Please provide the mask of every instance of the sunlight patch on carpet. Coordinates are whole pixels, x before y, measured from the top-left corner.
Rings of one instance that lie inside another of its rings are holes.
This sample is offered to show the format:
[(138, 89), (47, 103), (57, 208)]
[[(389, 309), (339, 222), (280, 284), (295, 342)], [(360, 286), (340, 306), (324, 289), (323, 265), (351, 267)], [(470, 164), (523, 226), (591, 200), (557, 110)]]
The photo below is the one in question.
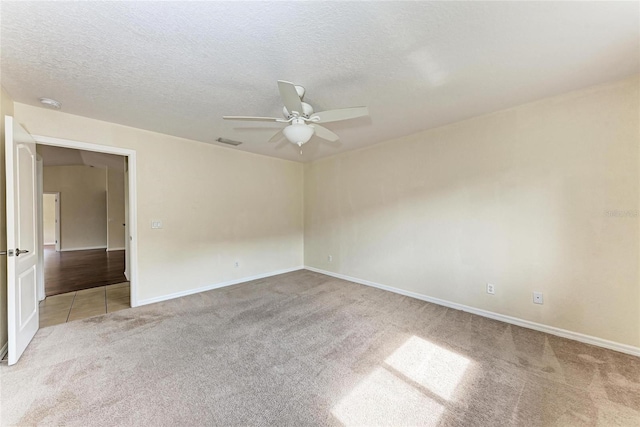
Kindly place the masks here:
[(471, 363), (469, 359), (416, 336), (412, 336), (386, 359), (383, 365), (377, 368), (362, 381), (332, 409), (332, 413), (344, 426), (379, 425), (437, 425), (445, 410), (445, 405), (454, 395), (455, 391)]
[(381, 366), (375, 369), (367, 378), (360, 383), (343, 399), (332, 410), (333, 415), (345, 426), (379, 425), (437, 425), (444, 410), (443, 406)]
[(458, 354), (443, 348), (414, 335), (384, 361), (402, 374), (446, 400), (450, 400), (470, 364), (470, 360)]

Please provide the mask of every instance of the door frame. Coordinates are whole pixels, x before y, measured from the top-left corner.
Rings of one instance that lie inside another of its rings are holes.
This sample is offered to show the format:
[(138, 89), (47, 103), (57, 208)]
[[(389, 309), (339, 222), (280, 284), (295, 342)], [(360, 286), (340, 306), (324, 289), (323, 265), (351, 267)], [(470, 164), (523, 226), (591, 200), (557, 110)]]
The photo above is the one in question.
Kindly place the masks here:
[(32, 135), (37, 144), (90, 151), (123, 156), (127, 158), (129, 179), (128, 182), (128, 232), (128, 253), (125, 254), (129, 261), (130, 301), (130, 307), (138, 307), (138, 267), (137, 244), (137, 195), (136, 152), (135, 150), (111, 146), (71, 140), (38, 135)]
[[(42, 195), (48, 194), (52, 194), (56, 196), (55, 203), (55, 244), (55, 248), (56, 252), (60, 252), (60, 247), (61, 243), (60, 238), (60, 230), (61, 226), (60, 221), (60, 192), (50, 191), (42, 191)], [(43, 240), (43, 246), (45, 243)]]
[(38, 297), (39, 301), (43, 301), (46, 297), (45, 285), (44, 256), (44, 223), (43, 219), (44, 203), (44, 194), (51, 194), (55, 195), (55, 223), (54, 227), (55, 241), (55, 248), (56, 252), (60, 252), (60, 246), (61, 242), (60, 237), (60, 192), (43, 191), (43, 168), (42, 161), (40, 158), (37, 172), (39, 209), (38, 216), (38, 222), (39, 236), (40, 238), (38, 250), (39, 254), (38, 267)]

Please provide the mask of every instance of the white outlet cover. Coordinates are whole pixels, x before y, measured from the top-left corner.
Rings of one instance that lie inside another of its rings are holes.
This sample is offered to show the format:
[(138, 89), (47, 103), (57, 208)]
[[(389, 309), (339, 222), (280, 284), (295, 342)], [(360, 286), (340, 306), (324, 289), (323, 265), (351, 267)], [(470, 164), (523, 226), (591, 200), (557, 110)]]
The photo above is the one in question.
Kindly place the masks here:
[(533, 292), (533, 302), (536, 304), (543, 304), (543, 293), (541, 292)]
[(162, 221), (160, 220), (152, 220), (151, 223), (151, 228), (154, 229), (161, 229), (162, 227)]
[(495, 285), (490, 283), (487, 283), (487, 287), (486, 290), (488, 294), (494, 295), (495, 293)]

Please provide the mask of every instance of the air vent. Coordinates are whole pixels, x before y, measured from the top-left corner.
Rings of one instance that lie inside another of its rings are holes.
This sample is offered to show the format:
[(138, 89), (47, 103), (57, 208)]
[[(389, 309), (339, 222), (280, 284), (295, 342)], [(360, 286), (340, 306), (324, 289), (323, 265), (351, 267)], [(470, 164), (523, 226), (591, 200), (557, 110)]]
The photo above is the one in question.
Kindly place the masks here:
[(242, 142), (231, 140), (224, 138), (217, 138), (216, 141), (220, 143), (226, 144), (228, 145), (237, 146), (242, 144)]
[(53, 99), (47, 98), (40, 98), (39, 101), (45, 106), (55, 109), (60, 109), (62, 104), (58, 101)]

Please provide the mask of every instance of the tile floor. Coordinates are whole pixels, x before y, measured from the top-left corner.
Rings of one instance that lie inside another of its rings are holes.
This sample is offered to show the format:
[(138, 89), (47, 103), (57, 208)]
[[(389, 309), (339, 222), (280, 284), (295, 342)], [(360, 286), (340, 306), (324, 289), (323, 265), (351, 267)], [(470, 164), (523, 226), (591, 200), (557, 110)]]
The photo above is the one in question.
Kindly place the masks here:
[(41, 328), (71, 321), (81, 319), (125, 309), (130, 307), (130, 290), (129, 281), (117, 284), (104, 286), (61, 294), (48, 297), (40, 303), (40, 326)]

